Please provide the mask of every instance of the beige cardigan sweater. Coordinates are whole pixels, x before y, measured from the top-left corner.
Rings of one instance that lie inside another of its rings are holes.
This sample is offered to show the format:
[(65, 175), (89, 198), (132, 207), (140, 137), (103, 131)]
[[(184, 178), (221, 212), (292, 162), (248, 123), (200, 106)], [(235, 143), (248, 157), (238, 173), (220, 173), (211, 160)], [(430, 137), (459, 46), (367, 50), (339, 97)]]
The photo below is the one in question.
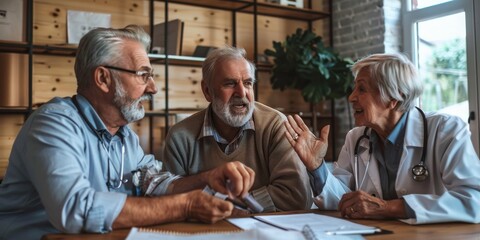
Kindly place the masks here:
[(260, 103), (256, 102), (253, 117), (256, 131), (246, 131), (239, 148), (229, 155), (224, 154), (213, 137), (199, 138), (203, 124), (204, 117), (209, 108), (203, 110), (178, 123), (171, 128), (167, 136), (163, 159), (164, 169), (176, 174), (184, 176), (198, 173), (232, 161), (240, 161), (255, 171), (255, 181), (251, 190), (253, 197), (263, 205), (266, 211), (273, 211), (310, 209), (313, 201), (307, 173), (305, 168), (285, 137), (285, 129), (283, 125), (286, 118), (283, 114), (276, 110)]

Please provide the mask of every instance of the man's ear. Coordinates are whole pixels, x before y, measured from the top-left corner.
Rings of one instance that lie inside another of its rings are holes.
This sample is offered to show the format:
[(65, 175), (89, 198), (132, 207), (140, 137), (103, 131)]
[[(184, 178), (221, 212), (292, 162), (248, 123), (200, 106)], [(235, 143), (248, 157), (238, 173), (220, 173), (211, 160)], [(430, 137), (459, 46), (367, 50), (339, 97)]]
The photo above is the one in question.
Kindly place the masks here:
[(97, 67), (94, 72), (94, 84), (102, 91), (106, 93), (108, 93), (113, 82), (113, 79), (109, 70), (103, 67)]
[(210, 91), (208, 90), (210, 90), (207, 83), (203, 80), (202, 79), (201, 84), (202, 90), (205, 98), (208, 102), (212, 102), (212, 96), (210, 95)]

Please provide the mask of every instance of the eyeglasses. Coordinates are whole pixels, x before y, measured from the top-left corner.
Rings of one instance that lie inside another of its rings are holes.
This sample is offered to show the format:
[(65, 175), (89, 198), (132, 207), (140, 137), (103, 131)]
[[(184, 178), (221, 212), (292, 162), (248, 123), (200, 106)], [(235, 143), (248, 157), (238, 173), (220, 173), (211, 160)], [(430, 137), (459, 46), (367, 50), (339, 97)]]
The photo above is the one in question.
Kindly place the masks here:
[(112, 66), (105, 65), (104, 67), (110, 69), (121, 71), (129, 73), (134, 74), (137, 76), (143, 77), (142, 78), (143, 84), (147, 84), (150, 78), (151, 79), (153, 80), (153, 71), (139, 70), (138, 71), (121, 68)]

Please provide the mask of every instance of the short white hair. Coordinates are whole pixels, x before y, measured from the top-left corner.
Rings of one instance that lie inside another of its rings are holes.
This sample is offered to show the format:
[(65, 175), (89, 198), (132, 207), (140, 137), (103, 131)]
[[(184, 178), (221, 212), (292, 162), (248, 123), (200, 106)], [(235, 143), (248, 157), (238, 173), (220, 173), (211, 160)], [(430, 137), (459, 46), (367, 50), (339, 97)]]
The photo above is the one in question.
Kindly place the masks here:
[(209, 87), (214, 77), (215, 71), (218, 63), (220, 63), (225, 60), (236, 59), (243, 59), (248, 62), (249, 67), (249, 71), (250, 77), (254, 83), (255, 81), (255, 67), (253, 63), (247, 60), (245, 56), (247, 52), (242, 48), (238, 48), (230, 46), (226, 46), (224, 47), (212, 50), (204, 61), (202, 67), (202, 78)]
[(130, 25), (120, 29), (106, 28), (97, 28), (90, 31), (85, 35), (81, 39), (78, 46), (74, 69), (77, 80), (77, 91), (87, 89), (91, 85), (93, 73), (97, 67), (104, 65), (114, 65), (123, 60), (124, 58), (122, 49), (126, 40), (132, 40), (141, 43), (148, 53), (151, 40), (149, 35), (139, 25)]
[(352, 66), (353, 75), (356, 77), (361, 70), (365, 68), (368, 69), (372, 82), (379, 91), (381, 100), (385, 104), (394, 99), (401, 103), (395, 108), (399, 111), (404, 112), (414, 108), (417, 99), (419, 98), (423, 91), (423, 86), (418, 76), (417, 70), (413, 63), (403, 54), (399, 53), (387, 54), (384, 53), (380, 54), (373, 54), (359, 60)]

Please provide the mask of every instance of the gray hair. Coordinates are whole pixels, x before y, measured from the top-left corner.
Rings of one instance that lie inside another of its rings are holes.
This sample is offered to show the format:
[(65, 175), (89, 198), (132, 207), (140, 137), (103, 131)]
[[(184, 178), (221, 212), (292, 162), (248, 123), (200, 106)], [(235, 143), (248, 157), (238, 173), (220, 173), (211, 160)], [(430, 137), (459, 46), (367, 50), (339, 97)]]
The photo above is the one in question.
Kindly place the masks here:
[(150, 43), (151, 40), (149, 35), (144, 31), (142, 27), (135, 25), (130, 25), (122, 29), (104, 28), (97, 28), (90, 31), (81, 38), (78, 48), (74, 67), (77, 80), (77, 91), (84, 89), (88, 89), (94, 72), (98, 66), (107, 65), (114, 65), (120, 63), (123, 58), (123, 44), (125, 40), (131, 40), (136, 41), (142, 44), (147, 52), (149, 51)]
[(255, 67), (253, 63), (247, 60), (245, 56), (247, 52), (242, 48), (238, 48), (230, 46), (225, 46), (225, 47), (212, 50), (207, 57), (203, 63), (202, 68), (202, 78), (209, 87), (212, 80), (213, 80), (217, 64), (225, 60), (236, 59), (245, 59), (249, 66), (250, 77), (252, 78), (253, 82), (255, 82)]
[(352, 67), (353, 75), (356, 77), (359, 72), (364, 68), (368, 68), (371, 79), (376, 83), (376, 88), (379, 90), (381, 101), (386, 104), (392, 99), (396, 100), (400, 103), (396, 108), (398, 111), (405, 112), (411, 109), (415, 106), (415, 102), (422, 93), (423, 87), (416, 68), (412, 62), (404, 55), (399, 53), (392, 54), (373, 54), (357, 61)]

